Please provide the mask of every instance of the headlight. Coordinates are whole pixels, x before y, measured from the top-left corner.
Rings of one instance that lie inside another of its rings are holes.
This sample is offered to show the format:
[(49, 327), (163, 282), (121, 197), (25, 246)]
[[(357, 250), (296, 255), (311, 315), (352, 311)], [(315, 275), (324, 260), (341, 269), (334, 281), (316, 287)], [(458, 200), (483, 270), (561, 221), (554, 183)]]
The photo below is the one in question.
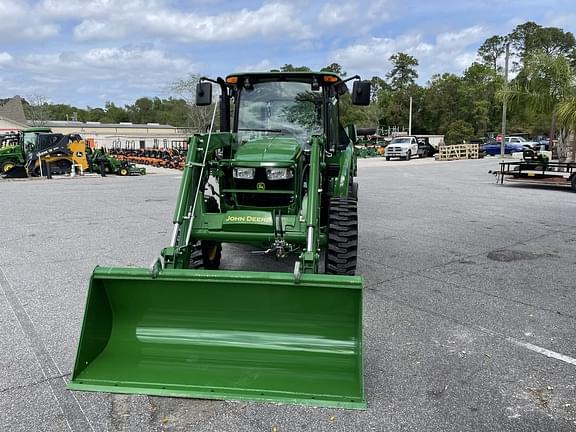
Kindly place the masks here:
[(254, 179), (255, 173), (255, 168), (235, 167), (233, 170), (233, 177), (239, 179), (245, 179), (250, 180)]
[(292, 178), (293, 178), (293, 173), (291, 169), (287, 168), (267, 168), (266, 171), (267, 179), (270, 180), (286, 180)]

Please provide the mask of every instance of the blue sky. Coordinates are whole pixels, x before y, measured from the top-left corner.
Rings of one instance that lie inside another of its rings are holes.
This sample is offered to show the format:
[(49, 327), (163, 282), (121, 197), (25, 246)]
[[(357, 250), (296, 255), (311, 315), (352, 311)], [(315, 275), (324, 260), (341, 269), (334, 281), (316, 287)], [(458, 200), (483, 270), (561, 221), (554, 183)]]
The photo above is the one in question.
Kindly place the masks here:
[(18, 94), (25, 97), (43, 96), (53, 103), (65, 103), (77, 106), (103, 106), (107, 100), (122, 106), (144, 96), (169, 97), (169, 84), (190, 74), (222, 75), (241, 70), (268, 70), (288, 63), (318, 68), (338, 61), (349, 74), (357, 73), (366, 78), (376, 75), (383, 77), (390, 69), (389, 56), (398, 51), (408, 52), (419, 60), (419, 82), (424, 85), (432, 74), (446, 72), (460, 73), (475, 60), (477, 49), (488, 36), (508, 33), (518, 24), (531, 20), (545, 26), (555, 26), (576, 33), (576, 3), (572, 0), (475, 0), (445, 1), (388, 0), (331, 2), (299, 0), (241, 1), (206, 0), (0, 0), (0, 99)]

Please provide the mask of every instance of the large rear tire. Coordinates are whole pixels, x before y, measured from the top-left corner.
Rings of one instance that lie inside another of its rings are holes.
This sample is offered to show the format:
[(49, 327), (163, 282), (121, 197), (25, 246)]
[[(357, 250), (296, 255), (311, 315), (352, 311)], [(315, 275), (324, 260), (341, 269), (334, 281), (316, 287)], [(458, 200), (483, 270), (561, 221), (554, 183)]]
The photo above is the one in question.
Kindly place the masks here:
[(357, 200), (350, 198), (331, 198), (329, 202), (328, 225), (328, 245), (326, 251), (325, 271), (327, 274), (346, 275), (354, 275), (357, 263), (358, 230)]
[(5, 160), (0, 167), (0, 174), (4, 174), (11, 170), (13, 167), (17, 165), (17, 162), (13, 160)]
[(576, 174), (574, 174), (573, 176), (572, 174), (571, 184), (571, 188), (573, 192), (576, 192)]

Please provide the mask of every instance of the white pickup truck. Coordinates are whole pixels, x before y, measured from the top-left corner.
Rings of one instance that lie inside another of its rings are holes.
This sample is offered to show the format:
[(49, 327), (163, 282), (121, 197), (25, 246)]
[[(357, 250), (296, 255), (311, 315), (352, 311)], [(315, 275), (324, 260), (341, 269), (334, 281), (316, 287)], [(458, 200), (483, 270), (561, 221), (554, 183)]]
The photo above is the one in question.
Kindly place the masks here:
[(537, 149), (540, 145), (538, 142), (534, 141), (529, 141), (524, 138), (521, 136), (507, 136), (506, 139), (506, 143), (512, 143), (519, 144), (524, 146), (528, 146), (533, 149)]
[(425, 157), (432, 156), (434, 149), (431, 145), (424, 140), (413, 136), (394, 137), (385, 149), (385, 153), (384, 154), (387, 161), (394, 157), (397, 157), (401, 159), (409, 160), (413, 156)]

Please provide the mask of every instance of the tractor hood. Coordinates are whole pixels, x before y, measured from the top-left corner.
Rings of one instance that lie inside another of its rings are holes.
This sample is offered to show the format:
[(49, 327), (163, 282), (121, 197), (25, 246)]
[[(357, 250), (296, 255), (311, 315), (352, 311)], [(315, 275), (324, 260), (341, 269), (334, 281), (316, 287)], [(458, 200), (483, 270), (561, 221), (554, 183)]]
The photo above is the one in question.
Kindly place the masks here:
[(408, 149), (411, 147), (411, 143), (410, 142), (402, 141), (396, 142), (392, 141), (389, 145), (391, 147), (400, 147), (404, 149)]
[(235, 162), (261, 163), (266, 162), (288, 162), (295, 161), (300, 155), (302, 150), (299, 142), (295, 139), (291, 137), (268, 137), (247, 142), (241, 145), (238, 149), (235, 156)]
[(0, 149), (0, 155), (5, 154), (10, 154), (15, 152), (16, 150), (17, 152), (17, 146), (6, 146), (1, 148)]

